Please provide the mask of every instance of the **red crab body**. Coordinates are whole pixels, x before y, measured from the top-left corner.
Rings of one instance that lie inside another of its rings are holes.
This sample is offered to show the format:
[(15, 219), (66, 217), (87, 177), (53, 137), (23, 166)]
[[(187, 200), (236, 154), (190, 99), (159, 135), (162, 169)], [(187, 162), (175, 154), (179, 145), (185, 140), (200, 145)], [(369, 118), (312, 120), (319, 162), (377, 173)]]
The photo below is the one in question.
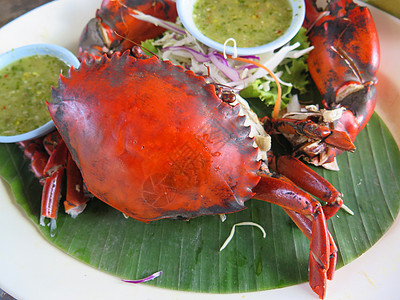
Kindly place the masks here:
[(126, 55), (119, 58), (115, 55), (110, 62), (104, 58), (101, 64), (87, 65), (83, 63), (79, 71), (71, 71), (71, 79), (61, 79), (59, 91), (53, 93), (54, 100), (48, 107), (59, 131), (68, 145), (74, 159), (82, 171), (84, 180), (90, 192), (126, 214), (143, 221), (172, 217), (189, 218), (204, 214), (226, 213), (243, 209), (243, 202), (252, 196), (251, 190), (257, 183), (260, 177), (256, 174), (260, 164), (256, 161), (257, 151), (252, 145), (253, 141), (248, 137), (249, 129), (243, 126), (244, 119), (238, 116), (238, 108), (234, 109), (216, 97), (213, 86), (206, 84), (204, 80), (168, 63), (161, 62), (155, 57), (140, 61)]

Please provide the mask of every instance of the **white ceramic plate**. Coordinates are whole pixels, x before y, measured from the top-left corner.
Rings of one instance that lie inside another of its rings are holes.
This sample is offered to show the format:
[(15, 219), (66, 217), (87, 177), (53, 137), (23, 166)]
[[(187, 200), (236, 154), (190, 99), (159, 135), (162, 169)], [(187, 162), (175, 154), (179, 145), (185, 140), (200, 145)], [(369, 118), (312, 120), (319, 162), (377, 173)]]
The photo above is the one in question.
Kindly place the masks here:
[[(18, 299), (162, 299), (167, 300), (194, 299), (214, 299), (218, 300), (233, 299), (318, 299), (312, 292), (307, 283), (281, 289), (260, 292), (223, 295), (197, 294), (123, 283), (120, 279), (99, 271), (71, 257), (58, 249), (44, 239), (22, 210), (15, 202), (11, 192), (7, 185), (0, 180), (0, 287)], [(337, 271), (333, 282), (329, 282), (327, 299), (380, 299), (391, 300), (398, 299), (398, 283), (400, 276), (400, 220), (398, 216), (395, 223), (376, 245), (359, 258)], [(25, 44), (46, 42), (61, 45), (76, 53), (77, 43), (81, 30), (89, 19), (94, 16), (96, 8), (100, 6), (100, 0), (60, 0), (49, 3), (22, 16), (0, 29), (0, 53)], [(400, 140), (400, 131), (399, 106), (394, 104), (400, 103), (400, 61), (399, 57), (400, 41), (400, 20), (376, 9), (371, 8), (381, 38), (382, 63), (379, 76), (380, 80), (378, 87), (379, 98), (377, 111), (383, 118), (399, 144)]]

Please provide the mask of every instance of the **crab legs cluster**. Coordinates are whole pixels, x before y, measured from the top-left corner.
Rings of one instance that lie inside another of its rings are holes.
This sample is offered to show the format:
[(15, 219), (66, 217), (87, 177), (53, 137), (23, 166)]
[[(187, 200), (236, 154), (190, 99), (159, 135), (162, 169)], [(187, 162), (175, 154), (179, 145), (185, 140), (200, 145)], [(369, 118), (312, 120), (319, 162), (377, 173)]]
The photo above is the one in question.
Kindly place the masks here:
[[(375, 103), (375, 75), (379, 60), (379, 48), (373, 21), (367, 10), (358, 6), (349, 0), (331, 1), (326, 12), (320, 12), (312, 1), (307, 1), (307, 18), (305, 24), (309, 29), (309, 36), (315, 48), (309, 58), (310, 71), (323, 96), (326, 109), (342, 107), (346, 110), (336, 123), (307, 117), (263, 119), (260, 125), (264, 134), (282, 134), (293, 143), (293, 156), (271, 156), (263, 161), (258, 159), (261, 147), (253, 147), (256, 139), (249, 137), (250, 128), (244, 125), (247, 118), (239, 114), (240, 107), (231, 103), (234, 97), (207, 83), (203, 78), (170, 63), (145, 55), (135, 46), (131, 52), (132, 43), (158, 36), (163, 30), (133, 18), (136, 9), (173, 22), (176, 17), (175, 3), (169, 0), (129, 1), (105, 1), (82, 33), (79, 50), (82, 63), (79, 69), (71, 68), (68, 78), (60, 76), (59, 87), (53, 90), (48, 108), (58, 132), (39, 140), (24, 142), (20, 144), (32, 162), (32, 169), (44, 184), (42, 216), (55, 221), (62, 175), (66, 169), (68, 183), (66, 201), (68, 209), (72, 207), (75, 215), (82, 211), (87, 201), (86, 191), (132, 218), (145, 222), (166, 218), (187, 219), (203, 215), (232, 213), (244, 209), (244, 202), (252, 198), (276, 204), (282, 207), (310, 241), (309, 268), (309, 283), (322, 300), (326, 296), (326, 281), (333, 278), (337, 255), (337, 248), (325, 222), (342, 206), (341, 194), (331, 184), (307, 167), (294, 156), (302, 157), (317, 165), (329, 164), (340, 151), (354, 151), (353, 140), (372, 114)], [(322, 206), (311, 194), (327, 203)], [(362, 32), (366, 23), (368, 36)]]
[(76, 164), (72, 159), (66, 145), (57, 131), (55, 131), (42, 138), (19, 142), (19, 146), (23, 149), (25, 156), (31, 160), (31, 169), (35, 175), (43, 185), (41, 212), (41, 217), (40, 224), (44, 226), (44, 219), (48, 217), (51, 221), (51, 235), (55, 235), (58, 205), (61, 195), (61, 190), (64, 173), (65, 172), (68, 179), (66, 189), (66, 198), (64, 202), (65, 211), (73, 217), (75, 217), (83, 211), (89, 198), (87, 193), (85, 193), (82, 177), (80, 172)]

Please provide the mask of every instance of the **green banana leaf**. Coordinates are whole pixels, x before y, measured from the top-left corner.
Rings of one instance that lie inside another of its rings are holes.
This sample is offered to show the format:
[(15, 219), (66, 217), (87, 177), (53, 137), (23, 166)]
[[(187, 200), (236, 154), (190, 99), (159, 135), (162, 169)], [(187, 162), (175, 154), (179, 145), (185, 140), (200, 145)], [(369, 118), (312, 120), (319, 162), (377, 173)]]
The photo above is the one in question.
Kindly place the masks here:
[[(29, 164), (16, 144), (1, 144), (0, 149), (0, 174), (10, 185), (16, 200), (26, 212), (32, 222), (52, 244), (80, 260), (100, 270), (125, 279), (142, 278), (162, 269), (163, 275), (147, 284), (172, 289), (219, 293), (243, 292), (270, 289), (292, 285), (309, 280), (307, 275), (309, 242), (280, 207), (263, 202), (254, 200), (246, 202), (248, 209), (238, 213), (227, 215), (227, 220), (222, 223), (219, 216), (204, 216), (189, 221), (163, 220), (147, 224), (124, 218), (122, 214), (96, 199), (90, 201), (86, 210), (74, 220), (60, 209), (57, 224), (58, 228), (55, 237), (50, 237), (49, 228), (39, 226), (41, 186), (29, 169)], [(342, 171), (337, 172), (314, 168), (344, 193), (345, 204), (354, 211), (354, 217), (341, 210), (328, 222), (328, 226), (339, 248), (338, 267), (349, 263), (370, 248), (389, 228), (398, 214), (400, 205), (400, 157), (398, 148), (392, 136), (380, 118), (375, 113), (367, 126), (356, 139), (357, 152), (342, 154), (337, 160)], [(237, 228), (234, 238), (221, 253), (219, 249), (229, 234), (233, 224), (244, 221), (252, 221), (261, 225), (268, 232), (265, 240), (258, 228), (245, 226)]]

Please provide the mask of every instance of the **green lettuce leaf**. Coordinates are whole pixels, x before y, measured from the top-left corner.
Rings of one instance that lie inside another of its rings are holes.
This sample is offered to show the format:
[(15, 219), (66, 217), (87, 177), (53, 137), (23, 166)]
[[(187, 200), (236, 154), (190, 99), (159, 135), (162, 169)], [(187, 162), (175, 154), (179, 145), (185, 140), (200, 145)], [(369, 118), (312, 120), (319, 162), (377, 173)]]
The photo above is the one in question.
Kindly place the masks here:
[[(275, 82), (268, 82), (263, 79), (257, 79), (250, 85), (244, 89), (240, 91), (240, 96), (247, 99), (250, 98), (258, 98), (262, 100), (267, 106), (272, 106), (275, 104), (278, 92), (277, 86)], [(290, 94), (293, 87), (281, 85), (282, 89), (282, 101), (281, 108), (285, 107), (290, 100)], [(269, 88), (265, 89), (264, 87), (266, 83)]]
[(158, 50), (154, 44), (153, 45), (154, 39), (148, 39), (146, 40), (141, 42), (141, 46), (142, 46), (145, 53), (146, 54), (151, 56), (155, 53), (158, 53)]

